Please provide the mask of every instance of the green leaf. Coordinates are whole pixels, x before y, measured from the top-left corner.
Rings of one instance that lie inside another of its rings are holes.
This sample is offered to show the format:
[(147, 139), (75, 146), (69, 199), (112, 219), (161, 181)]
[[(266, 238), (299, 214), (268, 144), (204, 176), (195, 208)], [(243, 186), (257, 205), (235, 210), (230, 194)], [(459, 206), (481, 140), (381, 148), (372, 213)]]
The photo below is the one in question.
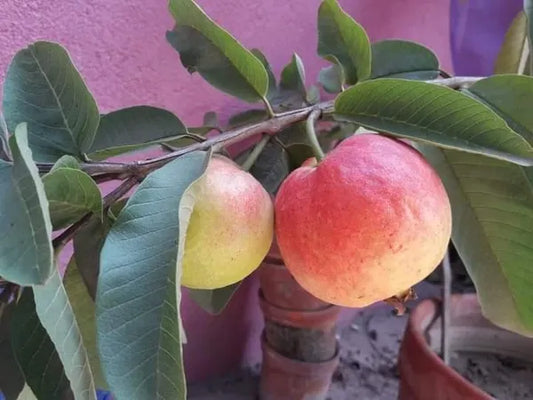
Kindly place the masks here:
[(17, 399), (25, 384), (25, 379), (17, 363), (17, 361), (11, 345), (11, 339), (10, 328), (13, 311), (15, 304), (13, 303), (5, 306), (0, 316), (0, 391), (4, 396), (6, 400), (12, 400)]
[(310, 145), (301, 143), (297, 143), (289, 146), (287, 148), (290, 164), (290, 171), (300, 167), (307, 159), (315, 157), (314, 151)]
[(267, 72), (269, 85), (268, 86), (267, 98), (270, 99), (274, 97), (277, 91), (277, 87), (276, 78), (267, 59), (263, 53), (259, 49), (253, 48), (255, 49), (251, 49), (251, 53), (260, 60)]
[(33, 287), (36, 312), (43, 326), (54, 344), (72, 389), (75, 400), (84, 399), (96, 400), (95, 386), (88, 357), (75, 315), (57, 268), (46, 285)]
[(214, 128), (218, 127), (219, 126), (219, 122), (218, 117), (216, 113), (212, 111), (204, 113), (203, 122), (204, 126), (208, 126)]
[(91, 217), (87, 224), (80, 229), (76, 234), (73, 241), (74, 249), (74, 258), (79, 271), (92, 298), (95, 299), (96, 295), (97, 282), (100, 268), (100, 255), (104, 242), (106, 236), (110, 228), (109, 222), (107, 218), (102, 219)]
[(437, 58), (433, 52), (427, 48), (417, 43), (408, 41), (398, 40), (385, 40), (372, 44), (372, 68), (371, 77), (372, 79), (384, 77), (423, 80), (428, 80), (437, 78), (439, 74), (439, 63)]
[(251, 109), (234, 115), (229, 118), (228, 124), (228, 128), (231, 129), (245, 125), (251, 124), (263, 121), (267, 119), (268, 117), (267, 113), (263, 110), (257, 109)]
[(172, 113), (164, 109), (147, 106), (136, 106), (118, 110), (102, 116), (95, 138), (94, 142), (89, 151), (89, 157), (95, 160), (100, 160), (140, 149), (172, 139), (187, 133), (187, 129), (179, 119)]
[(318, 79), (321, 84), (326, 92), (331, 93), (340, 93), (343, 89), (343, 84), (345, 80), (343, 71), (341, 67), (337, 64), (333, 64), (333, 65), (323, 68), (320, 70)]
[(490, 77), (477, 82), (465, 92), (470, 94), (490, 107), (507, 122), (510, 127), (533, 145), (533, 114), (526, 105), (533, 104), (533, 77), (514, 75), (501, 75)]
[(277, 191), (282, 181), (285, 179), (289, 172), (289, 160), (287, 152), (281, 145), (273, 141), (269, 141), (259, 156), (250, 170), (250, 172), (263, 186), (268, 193), (273, 194)]
[(80, 165), (77, 159), (71, 156), (67, 155), (65, 155), (58, 159), (49, 172), (53, 172), (58, 169), (63, 168), (80, 169)]
[(308, 136), (306, 129), (306, 122), (301, 122), (292, 125), (284, 129), (277, 134), (277, 138), (286, 146), (293, 144), (309, 144)]
[(306, 95), (305, 101), (309, 104), (311, 105), (318, 104), (320, 101), (320, 89), (315, 85), (311, 85), (308, 89)]
[(44, 42), (35, 42), (16, 54), (10, 65), (4, 82), (3, 99), (3, 109), (9, 130), (12, 132), (19, 123), (27, 122), (29, 131), (29, 144), (33, 152), (35, 160), (42, 162), (53, 162), (65, 154), (78, 156), (88, 151), (92, 143), (99, 121), (99, 115), (96, 103), (65, 49), (56, 43)]
[(221, 313), (227, 305), (234, 294), (240, 286), (240, 282), (228, 286), (212, 290), (188, 289), (191, 298), (203, 309), (210, 314), (217, 315)]
[(181, 271), (185, 236), (189, 218), (195, 202), (194, 191), (186, 189), (204, 173), (209, 156), (203, 152), (194, 152), (178, 158), (148, 176), (129, 200), (107, 237), (102, 252), (97, 294), (97, 332), (99, 351), (106, 380), (116, 398), (132, 400), (161, 399), (183, 400), (187, 397), (183, 370), (179, 312)]
[(179, 52), (182, 63), (190, 72), (197, 72), (213, 86), (231, 95), (249, 102), (256, 102), (264, 99), (267, 93), (269, 83), (267, 73), (261, 61), (257, 58), (226, 31), (213, 22), (193, 0), (170, 0), (169, 5), (170, 11), (176, 22), (175, 30), (167, 32), (167, 39), (174, 48)]
[(369, 78), (371, 71), (371, 49), (368, 37), (364, 29), (339, 7), (337, 0), (324, 0), (320, 6), (318, 14), (318, 54), (322, 57), (334, 63), (338, 63), (342, 66), (347, 83), (351, 85)]
[[(22, 390), (17, 398), (17, 400), (39, 400), (35, 396), (31, 389), (28, 385), (24, 385), (23, 389)], [(5, 399), (8, 400), (9, 400), (9, 398)]]
[(49, 204), (50, 215), (54, 229), (56, 230), (64, 228), (80, 219), (86, 214), (90, 212), (94, 213), (98, 218), (102, 218), (102, 197), (99, 188), (91, 177), (81, 170), (61, 167), (56, 169), (45, 175), (42, 179)]
[(453, 214), (452, 235), (453, 241), (475, 284), (484, 315), (497, 325), (524, 335), (533, 336), (533, 292), (530, 287), (533, 280), (533, 189), (533, 170), (481, 156), (454, 151), (444, 151), (428, 146), (422, 146), (423, 152), (439, 173), (445, 185), (451, 201)]
[[(95, 384), (97, 388), (103, 389), (107, 389), (107, 384), (104, 379), (101, 369), (99, 356), (97, 351), (96, 338), (96, 328), (95, 305), (93, 299), (90, 295), (73, 256), (68, 265), (63, 279), (65, 289), (78, 325), (85, 349), (86, 349), (90, 368), (93, 374)], [(94, 254), (93, 257), (98, 257), (100, 254)]]
[(280, 86), (281, 90), (293, 91), (297, 92), (303, 96), (301, 97), (305, 100), (306, 91), (305, 82), (305, 71), (303, 63), (301, 59), (298, 54), (294, 53), (289, 64), (285, 66), (281, 73)]
[(14, 161), (12, 164), (0, 160), (0, 275), (6, 280), (23, 285), (40, 284), (45, 282), (53, 272), (53, 252), (51, 240), (52, 226), (48, 212), (48, 204), (43, 186), (36, 167), (32, 160), (32, 155), (27, 142), (26, 124), (20, 124), (9, 141)]
[(415, 81), (392, 79), (379, 79), (361, 83), (338, 95), (335, 104), (335, 113), (339, 119), (357, 123), (370, 129), (433, 144), (444, 148), (455, 149), (497, 158), (524, 165), (533, 165), (533, 149), (523, 138), (508, 127), (504, 120), (485, 105), (461, 93), (442, 86)]
[(36, 395), (39, 400), (51, 400), (66, 399), (72, 395), (67, 377), (56, 349), (47, 332), (40, 322), (35, 309), (34, 295), (31, 289), (27, 288), (23, 293), (16, 307), (11, 324), (11, 336), (12, 346), (19, 365), (24, 374), (27, 384)]
[(495, 63), (494, 72), (495, 74), (518, 73), (526, 66), (521, 64), (527, 62), (527, 57), (523, 56), (528, 52), (527, 31), (527, 19), (524, 12), (521, 10), (513, 20), (510, 27), (506, 33), (505, 38)]

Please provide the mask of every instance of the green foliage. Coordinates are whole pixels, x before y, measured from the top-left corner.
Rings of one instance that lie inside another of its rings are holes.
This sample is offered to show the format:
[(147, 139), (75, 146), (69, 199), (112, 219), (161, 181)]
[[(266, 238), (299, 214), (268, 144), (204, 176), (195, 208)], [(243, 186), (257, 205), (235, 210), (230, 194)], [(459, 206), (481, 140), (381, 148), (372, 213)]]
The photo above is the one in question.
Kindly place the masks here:
[(263, 53), (258, 49), (251, 49), (251, 53), (259, 59), (263, 65), (266, 70), (268, 76), (268, 80), (269, 84), (268, 83), (267, 99), (270, 100), (276, 95), (277, 90), (277, 86), (276, 79), (273, 73), (270, 65), (267, 59)]
[(533, 113), (523, 105), (533, 104), (533, 77), (514, 75), (501, 75), (490, 77), (477, 82), (465, 92), (484, 103), (491, 108), (506, 121), (508, 125), (525, 139), (533, 146)]
[[(74, 258), (72, 258), (67, 267), (64, 278), (64, 287), (77, 322), (84, 346), (87, 352), (88, 361), (91, 369), (96, 387), (102, 389), (106, 389), (107, 385), (103, 377), (98, 353), (96, 343), (96, 332), (95, 305), (82, 276), (77, 266)], [(98, 252), (92, 256), (98, 258)]]
[(25, 384), (25, 379), (18, 365), (11, 343), (11, 337), (10, 332), (12, 315), (15, 304), (13, 303), (9, 305), (0, 305), (0, 387), (0, 391), (4, 396), (6, 400), (10, 400), (17, 399)]
[(179, 310), (180, 292), (176, 287), (180, 281), (185, 237), (189, 220), (195, 201), (193, 191), (188, 190), (191, 184), (202, 176), (209, 158), (205, 152), (194, 152), (174, 160), (148, 176), (133, 195), (119, 216), (106, 239), (102, 252), (97, 292), (97, 330), (99, 351), (106, 379), (113, 393), (119, 398), (144, 400), (153, 398), (170, 399), (186, 399), (185, 379), (183, 370)]
[(533, 293), (530, 286), (533, 275), (531, 264), (533, 257), (533, 183), (533, 170), (482, 156), (424, 146), (422, 151), (438, 171), (445, 185), (452, 204), (453, 214), (453, 241), (475, 284), (485, 316), (497, 325), (528, 336), (533, 336)]
[(226, 31), (213, 22), (193, 0), (170, 0), (169, 5), (170, 11), (176, 22), (174, 30), (167, 32), (167, 41), (179, 52), (182, 63), (190, 72), (197, 72), (213, 86), (229, 94), (249, 102), (256, 102), (265, 99), (269, 85), (267, 73), (261, 61), (257, 58)]
[(332, 65), (324, 68), (320, 71), (318, 79), (321, 84), (326, 92), (331, 93), (340, 93), (343, 89), (343, 84), (345, 80), (343, 70), (341, 66), (337, 64)]
[(53, 271), (53, 253), (51, 241), (52, 226), (48, 212), (48, 204), (43, 186), (36, 167), (32, 160), (32, 153), (28, 146), (26, 124), (20, 124), (9, 142), (13, 158), (12, 164), (0, 160), (0, 226), (2, 230), (0, 234), (0, 276), (7, 280), (23, 285), (42, 284), (49, 278)]
[(525, 66), (527, 59), (524, 59), (528, 51), (527, 26), (527, 18), (524, 12), (521, 10), (513, 20), (511, 25), (506, 33), (504, 42), (500, 50), (495, 63), (494, 74), (517, 73), (521, 72)]
[(128, 152), (141, 149), (159, 143), (173, 139), (187, 133), (187, 129), (179, 119), (172, 113), (164, 109), (147, 106), (136, 106), (118, 110), (102, 116), (94, 141), (89, 151), (89, 157), (95, 160), (99, 160), (119, 155)]
[(436, 145), (444, 148), (453, 149), (484, 155), (523, 165), (533, 165), (533, 149), (523, 138), (509, 128), (505, 122), (489, 108), (467, 96), (451, 89), (422, 82), (392, 79), (378, 79), (359, 84), (338, 96), (335, 105), (335, 113), (339, 119), (357, 123), (371, 129)]
[(370, 43), (367, 35), (363, 28), (341, 9), (337, 0), (324, 0), (320, 6), (318, 17), (318, 54), (331, 62), (341, 64), (347, 84), (355, 84), (370, 77), (371, 69), (371, 52)]
[(429, 80), (437, 78), (439, 74), (439, 63), (437, 58), (432, 51), (418, 43), (400, 40), (385, 40), (372, 44), (372, 68), (371, 79), (387, 77), (394, 78), (425, 80)]
[(5, 80), (3, 94), (3, 110), (9, 131), (13, 132), (19, 123), (27, 122), (30, 134), (29, 143), (36, 161), (54, 161), (66, 154), (78, 156), (88, 151), (92, 143), (99, 120), (98, 108), (92, 96), (72, 62), (67, 52), (58, 44), (47, 42), (36, 42), (16, 54), (9, 67)]
[(526, 15), (527, 19), (527, 32), (529, 45), (530, 61), (529, 65), (530, 71), (533, 70), (533, 56), (532, 58), (533, 52), (533, 0), (524, 0), (524, 11)]
[(301, 59), (298, 54), (294, 53), (289, 64), (282, 70), (281, 75), (280, 83), (279, 85), (281, 90), (297, 92), (302, 97), (302, 101), (305, 101), (306, 94), (305, 79), (305, 71), (303, 63)]
[(103, 206), (100, 190), (92, 178), (84, 172), (78, 169), (59, 167), (45, 175), (42, 179), (49, 204), (49, 210), (52, 223), (54, 230), (62, 229), (82, 218), (86, 214), (91, 212), (101, 219)]
[(58, 169), (63, 168), (80, 169), (80, 165), (77, 159), (69, 155), (64, 155), (57, 160), (53, 166), (50, 172), (53, 172)]
[(239, 287), (240, 286), (240, 282), (222, 288), (210, 290), (193, 289), (189, 289), (189, 295), (199, 306), (210, 314), (217, 315), (221, 313), (227, 305)]
[(92, 298), (95, 299), (98, 276), (100, 268), (100, 254), (106, 236), (110, 228), (110, 224), (108, 218), (102, 219), (92, 216), (87, 224), (80, 229), (75, 236), (73, 241), (74, 245), (74, 256), (76, 265), (83, 279)]
[(12, 346), (19, 366), (24, 375), (27, 384), (39, 400), (51, 400), (66, 399), (71, 392), (68, 379), (65, 373), (63, 365), (54, 345), (45, 329), (37, 316), (33, 291), (29, 288), (24, 290), (13, 314), (11, 325), (11, 336)]
[(278, 143), (274, 141), (269, 141), (250, 170), (250, 172), (263, 186), (268, 193), (273, 194), (276, 192), (281, 183), (289, 173), (289, 159), (287, 151)]
[(33, 286), (36, 313), (54, 345), (64, 368), (65, 374), (69, 380), (75, 400), (96, 400), (95, 387), (87, 353), (74, 312), (57, 268), (45, 286)]

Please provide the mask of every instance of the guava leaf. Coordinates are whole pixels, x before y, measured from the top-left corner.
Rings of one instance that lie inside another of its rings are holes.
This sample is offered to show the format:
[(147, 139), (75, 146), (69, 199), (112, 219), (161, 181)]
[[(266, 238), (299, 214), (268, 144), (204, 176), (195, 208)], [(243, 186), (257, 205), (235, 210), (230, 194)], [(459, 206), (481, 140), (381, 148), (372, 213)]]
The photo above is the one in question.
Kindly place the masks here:
[(57, 351), (47, 332), (41, 323), (37, 315), (33, 291), (26, 287), (14, 311), (11, 323), (11, 341), (14, 353), (28, 385), (39, 400), (51, 400), (66, 399), (68, 395), (72, 396), (69, 382)]
[(89, 157), (95, 160), (100, 160), (140, 149), (172, 139), (187, 133), (187, 129), (180, 120), (171, 112), (161, 108), (146, 106), (135, 106), (114, 111), (101, 116), (101, 120), (92, 145), (89, 151)]
[(190, 72), (197, 72), (213, 86), (231, 95), (249, 102), (256, 102), (264, 99), (267, 93), (269, 82), (267, 72), (261, 61), (239, 43), (236, 39), (210, 19), (193, 0), (169, 0), (169, 9), (176, 22), (174, 30), (167, 32), (167, 41), (179, 52), (182, 63)]
[(32, 153), (28, 146), (26, 124), (20, 124), (9, 141), (13, 158), (13, 164), (0, 160), (0, 276), (7, 280), (21, 285), (42, 284), (50, 277), (54, 269), (53, 260), (53, 252), (51, 240), (52, 226), (48, 212), (48, 203), (42, 182), (32, 158)]
[(56, 349), (70, 383), (75, 400), (96, 400), (96, 395), (94, 382), (89, 361), (77, 320), (57, 268), (56, 268), (52, 276), (45, 285), (33, 286), (33, 290), (36, 312), (42, 325), (46, 330)]
[(189, 220), (195, 201), (194, 192), (187, 189), (204, 174), (209, 157), (206, 152), (193, 152), (178, 158), (150, 174), (140, 185), (118, 217), (106, 238), (102, 251), (96, 301), (98, 347), (105, 378), (115, 396), (120, 399), (139, 400), (153, 399), (186, 400), (186, 390), (183, 366), (179, 307), (181, 294), (180, 289), (181, 271), (185, 237)]
[(343, 84), (345, 80), (343, 71), (341, 66), (337, 64), (333, 64), (320, 70), (318, 79), (321, 84), (326, 92), (331, 93), (340, 93), (343, 88)]
[(225, 287), (211, 290), (189, 289), (189, 293), (194, 302), (207, 312), (214, 315), (220, 314), (228, 304), (234, 294), (240, 286), (240, 282)]
[(273, 194), (277, 191), (282, 181), (285, 179), (289, 172), (289, 159), (287, 151), (279, 144), (273, 141), (269, 141), (259, 156), (250, 170), (250, 172), (262, 185), (268, 193)]
[(370, 77), (371, 69), (371, 49), (369, 40), (367, 35), (363, 28), (346, 13), (341, 8), (336, 0), (324, 0), (319, 7), (318, 18), (318, 54), (322, 57), (334, 63), (338, 62), (343, 69), (347, 84), (353, 85)]
[(266, 70), (268, 77), (268, 83), (269, 81), (268, 88), (267, 97), (269, 100), (275, 96), (277, 91), (277, 87), (276, 78), (272, 70), (271, 66), (266, 57), (259, 49), (253, 48), (255, 49), (251, 49), (251, 53), (260, 60)]
[(520, 11), (514, 19), (505, 35), (505, 38), (495, 63), (494, 72), (496, 74), (515, 73), (519, 73), (526, 65), (520, 65), (528, 60), (524, 58), (524, 53), (529, 51), (528, 47), (527, 30), (527, 18), (524, 11)]
[(96, 103), (65, 49), (55, 43), (40, 41), (32, 44), (18, 52), (13, 59), (6, 74), (3, 92), (3, 109), (9, 131), (13, 132), (19, 123), (28, 122), (29, 145), (32, 150), (34, 159), (41, 162), (54, 162), (63, 155), (68, 154), (78, 156), (88, 151), (92, 143), (99, 121), (99, 115)]
[(435, 54), (427, 48), (417, 43), (403, 40), (385, 40), (372, 44), (372, 68), (371, 79), (386, 77), (407, 79), (424, 80), (435, 79), (439, 74), (439, 62)]
[(102, 247), (106, 236), (110, 228), (110, 224), (107, 218), (101, 219), (92, 216), (86, 225), (81, 228), (74, 237), (73, 243), (74, 247), (74, 257), (76, 265), (83, 279), (91, 297), (95, 300), (98, 277), (100, 266), (100, 256)]
[(42, 179), (49, 204), (49, 211), (53, 226), (55, 230), (64, 228), (80, 219), (86, 214), (90, 212), (94, 213), (97, 218), (102, 218), (102, 210), (103, 206), (101, 193), (98, 187), (92, 178), (87, 174), (79, 169), (65, 168), (61, 167), (56, 169), (45, 175)]
[(504, 120), (488, 107), (466, 95), (448, 88), (423, 82), (395, 79), (378, 79), (360, 83), (340, 94), (335, 101), (335, 114), (338, 119), (356, 123), (370, 129), (412, 139), (450, 149), (454, 149), (500, 159), (527, 166), (533, 164), (533, 149), (522, 137), (508, 127)]
[(281, 90), (293, 91), (297, 92), (301, 94), (303, 99), (305, 99), (306, 90), (305, 83), (305, 69), (302, 61), (298, 54), (294, 53), (289, 64), (285, 66), (281, 73), (280, 86)]
[(533, 292), (530, 287), (533, 280), (533, 190), (533, 169), (522, 167), (496, 159), (450, 150), (442, 150), (429, 146), (420, 146), (423, 153), (438, 171), (445, 185), (451, 201), (453, 218), (452, 239), (457, 250), (475, 284), (484, 315), (495, 324), (526, 336), (533, 336)]
[(0, 305), (0, 391), (7, 400), (15, 400), (22, 391), (25, 384), (25, 379), (18, 365), (11, 343), (11, 333), (10, 331), (11, 321), (15, 304), (13, 303), (7, 305), (3, 303), (3, 309)]
[(530, 63), (529, 65), (530, 73), (533, 72), (533, 64), (532, 66), (533, 60), (533, 0), (524, 0), (524, 11), (526, 15), (527, 19), (527, 31), (529, 46)]
[(465, 91), (491, 108), (506, 121), (509, 126), (533, 146), (533, 114), (526, 105), (533, 105), (533, 77), (516, 75), (497, 75), (478, 81)]
[(64, 155), (56, 161), (52, 168), (51, 168), (50, 172), (52, 172), (60, 168), (80, 169), (80, 165), (77, 159), (69, 155)]
[[(107, 389), (107, 384), (104, 379), (102, 374), (96, 342), (96, 325), (95, 306), (94, 301), (90, 295), (73, 256), (68, 265), (63, 280), (65, 289), (78, 325), (80, 334), (82, 338), (96, 387), (103, 389)], [(93, 256), (98, 258), (98, 252)]]

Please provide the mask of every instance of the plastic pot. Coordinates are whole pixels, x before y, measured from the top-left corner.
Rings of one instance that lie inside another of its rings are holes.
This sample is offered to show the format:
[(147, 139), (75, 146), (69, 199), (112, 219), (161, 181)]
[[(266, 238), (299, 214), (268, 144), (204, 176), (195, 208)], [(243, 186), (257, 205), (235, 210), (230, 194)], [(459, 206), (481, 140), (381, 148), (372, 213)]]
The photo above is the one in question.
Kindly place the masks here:
[[(423, 300), (414, 310), (410, 316), (400, 351), (399, 361), (400, 381), (400, 400), (454, 400), (458, 399), (473, 400), (491, 400), (491, 396), (467, 380), (449, 366), (445, 364), (439, 356), (441, 339), (440, 302), (436, 300)], [(483, 317), (475, 293), (466, 295), (453, 295), (451, 303), (451, 322), (448, 332), (451, 351), (482, 352), (509, 356), (524, 359), (533, 360), (533, 341), (527, 338), (495, 326)]]
[(339, 356), (338, 347), (332, 359), (321, 362), (304, 362), (285, 357), (274, 350), (263, 335), (262, 341), (263, 359), (260, 386), (260, 400), (323, 400), (327, 394), (333, 373), (337, 367), (339, 362)]

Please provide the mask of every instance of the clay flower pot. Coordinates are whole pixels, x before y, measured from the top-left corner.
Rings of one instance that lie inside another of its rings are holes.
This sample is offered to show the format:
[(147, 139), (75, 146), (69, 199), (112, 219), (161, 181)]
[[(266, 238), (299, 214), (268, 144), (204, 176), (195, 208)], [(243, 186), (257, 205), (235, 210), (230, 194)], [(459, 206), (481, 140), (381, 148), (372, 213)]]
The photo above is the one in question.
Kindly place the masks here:
[(260, 385), (260, 400), (325, 400), (333, 373), (338, 363), (338, 344), (336, 338), (336, 323), (341, 308), (322, 301), (308, 293), (298, 284), (284, 265), (275, 243), (259, 271), (261, 288), (259, 292), (260, 305), (265, 319), (265, 327), (262, 338), (263, 360)]
[(336, 368), (339, 362), (339, 354), (337, 350), (335, 355), (329, 360), (313, 363), (300, 361), (285, 357), (270, 347), (264, 336), (262, 339), (263, 361), (262, 372), (260, 386), (261, 400), (322, 400), (326, 397), (329, 387), (332, 375)]
[[(449, 366), (445, 364), (439, 356), (441, 339), (440, 318), (440, 302), (436, 300), (424, 300), (414, 310), (410, 316), (400, 351), (399, 366), (401, 380), (399, 400), (455, 400), (459, 399), (478, 400), (489, 400), (494, 398), (471, 383)], [(517, 358), (533, 360), (533, 340), (494, 326), (482, 316), (480, 307), (475, 294), (452, 296), (450, 313), (451, 321), (448, 333), (451, 351), (456, 351), (490, 353), (509, 356)]]

